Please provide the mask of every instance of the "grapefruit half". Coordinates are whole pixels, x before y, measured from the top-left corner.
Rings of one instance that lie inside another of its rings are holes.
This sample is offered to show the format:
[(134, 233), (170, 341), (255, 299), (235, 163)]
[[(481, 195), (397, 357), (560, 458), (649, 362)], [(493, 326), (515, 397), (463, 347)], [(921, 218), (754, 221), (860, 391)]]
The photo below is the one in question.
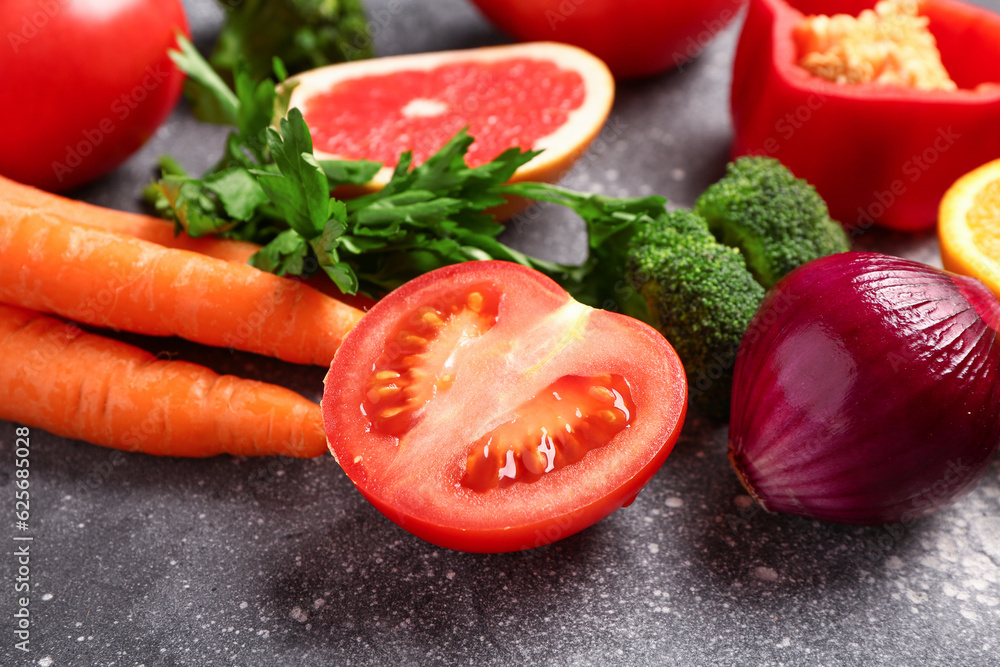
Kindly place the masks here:
[(522, 44), (389, 57), (344, 63), (311, 70), (288, 80), (295, 84), (289, 105), (300, 109), (312, 133), (316, 159), (369, 159), (385, 165), (366, 189), (375, 190), (387, 183), (402, 151), (412, 150), (415, 164), (423, 162), (464, 126), (475, 139), (466, 158), (471, 167), (486, 163), (511, 146), (544, 151), (517, 170), (511, 181), (556, 181), (564, 175), (600, 131), (610, 111), (614, 95), (614, 79), (602, 60), (579, 48), (547, 41)]

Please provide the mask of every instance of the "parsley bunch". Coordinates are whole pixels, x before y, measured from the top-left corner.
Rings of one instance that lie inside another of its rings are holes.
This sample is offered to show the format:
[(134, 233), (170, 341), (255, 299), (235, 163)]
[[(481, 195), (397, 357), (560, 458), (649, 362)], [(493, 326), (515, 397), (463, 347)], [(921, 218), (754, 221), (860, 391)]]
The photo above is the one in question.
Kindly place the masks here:
[(244, 63), (254, 78), (265, 78), (270, 74), (272, 54), (279, 56), (291, 73), (339, 62), (373, 57), (372, 37), (363, 3), (357, 0), (217, 0), (225, 10), (224, 22), (209, 58), (211, 65), (226, 81), (232, 81), (237, 63)]
[[(470, 260), (500, 259), (519, 263), (548, 274), (582, 302), (647, 318), (642, 295), (623, 289), (626, 246), (638, 228), (666, 216), (665, 199), (656, 196), (623, 199), (578, 192), (545, 183), (506, 183), (518, 168), (538, 153), (513, 147), (479, 167), (469, 167), (464, 158), (474, 139), (463, 129), (423, 164), (413, 166), (411, 153), (404, 153), (383, 190), (345, 201), (330, 195), (336, 186), (366, 184), (382, 166), (365, 160), (316, 160), (308, 127), (298, 109), (287, 110), (291, 87), (268, 80), (254, 81), (246, 68), (237, 65), (231, 90), (186, 40), (180, 39), (181, 50), (171, 55), (203, 94), (210, 96), (222, 122), (232, 126), (222, 159), (198, 179), (184, 172), (173, 158), (162, 157), (163, 175), (145, 193), (160, 213), (192, 236), (212, 234), (256, 242), (264, 247), (249, 260), (256, 267), (282, 275), (306, 275), (311, 268), (325, 272), (344, 294), (364, 293), (376, 297), (423, 273), (447, 265)], [(590, 255), (582, 265), (565, 265), (530, 257), (496, 240), (504, 228), (487, 212), (510, 196), (555, 203), (573, 209), (587, 223)], [(282, 63), (274, 60), (274, 71), (279, 83), (287, 77)], [(276, 109), (280, 121), (273, 127)]]

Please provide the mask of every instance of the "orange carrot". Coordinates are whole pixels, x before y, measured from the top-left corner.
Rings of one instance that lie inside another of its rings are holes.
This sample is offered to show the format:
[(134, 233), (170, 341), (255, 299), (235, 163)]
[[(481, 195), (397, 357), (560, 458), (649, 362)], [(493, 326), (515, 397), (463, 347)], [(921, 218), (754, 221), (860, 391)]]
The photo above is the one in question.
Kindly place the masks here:
[(364, 314), (297, 281), (282, 278), (246, 265), (229, 262), (64, 221), (33, 210), (0, 202), (0, 302), (55, 314), (84, 323), (152, 335), (175, 335), (200, 343), (265, 354), (292, 362), (328, 365), (344, 337)]
[(202, 457), (225, 453), (241, 455), (279, 455), (316, 458), (327, 451), (320, 406), (290, 390), (266, 383), (218, 374), (202, 366), (188, 362), (158, 360), (148, 352), (118, 341), (83, 332), (72, 324), (20, 308), (0, 305), (0, 419), (41, 428), (63, 437), (83, 440), (103, 446), (156, 455)]
[[(30, 209), (71, 223), (89, 226), (153, 242), (166, 247), (190, 251), (227, 261), (244, 264), (260, 249), (259, 245), (239, 240), (210, 237), (193, 238), (185, 233), (176, 234), (174, 225), (159, 218), (101, 207), (53, 194), (0, 176), (0, 201), (19, 207)], [(313, 288), (359, 309), (369, 309), (375, 302), (362, 295), (344, 295), (325, 275), (320, 274), (306, 281)]]
[(255, 244), (237, 240), (208, 237), (193, 238), (184, 233), (176, 235), (172, 224), (157, 218), (139, 214), (109, 209), (55, 195), (11, 180), (0, 175), (0, 200), (19, 207), (32, 209), (74, 223), (102, 229), (146, 240), (168, 247), (186, 250), (237, 263), (245, 263), (260, 248)]

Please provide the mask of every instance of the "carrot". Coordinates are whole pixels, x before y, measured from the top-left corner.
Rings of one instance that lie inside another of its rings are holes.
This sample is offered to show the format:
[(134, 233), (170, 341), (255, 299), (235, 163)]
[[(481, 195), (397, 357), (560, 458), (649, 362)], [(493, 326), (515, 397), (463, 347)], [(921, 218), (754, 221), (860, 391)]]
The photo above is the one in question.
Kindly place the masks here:
[(16, 206), (35, 210), (74, 223), (102, 229), (146, 240), (168, 247), (195, 252), (227, 261), (245, 263), (259, 249), (258, 245), (242, 241), (209, 237), (193, 238), (184, 233), (177, 235), (172, 224), (154, 217), (101, 207), (55, 195), (11, 180), (0, 175), (0, 200)]
[(328, 365), (344, 337), (364, 314), (303, 284), (249, 267), (80, 225), (72, 224), (35, 211), (0, 202), (0, 302), (55, 314), (84, 323), (152, 335), (175, 335), (200, 343), (265, 354), (290, 362)]
[[(33, 210), (70, 223), (84, 225), (156, 243), (165, 247), (186, 250), (235, 263), (246, 264), (252, 255), (260, 249), (259, 245), (245, 241), (218, 238), (209, 236), (194, 238), (185, 233), (176, 234), (173, 224), (151, 216), (110, 209), (63, 197), (0, 176), (0, 201), (19, 207)], [(368, 309), (375, 302), (361, 295), (345, 295), (322, 273), (306, 281), (309, 285), (325, 294), (360, 309)]]
[(156, 455), (202, 457), (225, 453), (244, 455), (279, 455), (316, 458), (327, 451), (320, 407), (287, 388), (231, 376), (221, 376), (197, 364), (180, 361), (162, 361), (145, 351), (119, 341), (84, 332), (72, 324), (21, 308), (0, 305), (0, 419), (41, 428), (63, 437), (83, 440), (103, 446)]

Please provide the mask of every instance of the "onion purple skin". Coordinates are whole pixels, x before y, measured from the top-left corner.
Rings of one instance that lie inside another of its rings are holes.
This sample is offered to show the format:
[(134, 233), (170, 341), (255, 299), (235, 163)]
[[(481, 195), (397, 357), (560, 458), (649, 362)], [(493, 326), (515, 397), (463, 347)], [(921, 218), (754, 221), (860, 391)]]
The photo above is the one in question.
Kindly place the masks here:
[(870, 524), (906, 522), (929, 514), (971, 491), (983, 476), (1000, 443), (1000, 302), (978, 281), (907, 260), (880, 254), (851, 252), (822, 257), (791, 272), (768, 292), (745, 333), (735, 363), (729, 444), (730, 459), (745, 487), (765, 509), (839, 523)]

